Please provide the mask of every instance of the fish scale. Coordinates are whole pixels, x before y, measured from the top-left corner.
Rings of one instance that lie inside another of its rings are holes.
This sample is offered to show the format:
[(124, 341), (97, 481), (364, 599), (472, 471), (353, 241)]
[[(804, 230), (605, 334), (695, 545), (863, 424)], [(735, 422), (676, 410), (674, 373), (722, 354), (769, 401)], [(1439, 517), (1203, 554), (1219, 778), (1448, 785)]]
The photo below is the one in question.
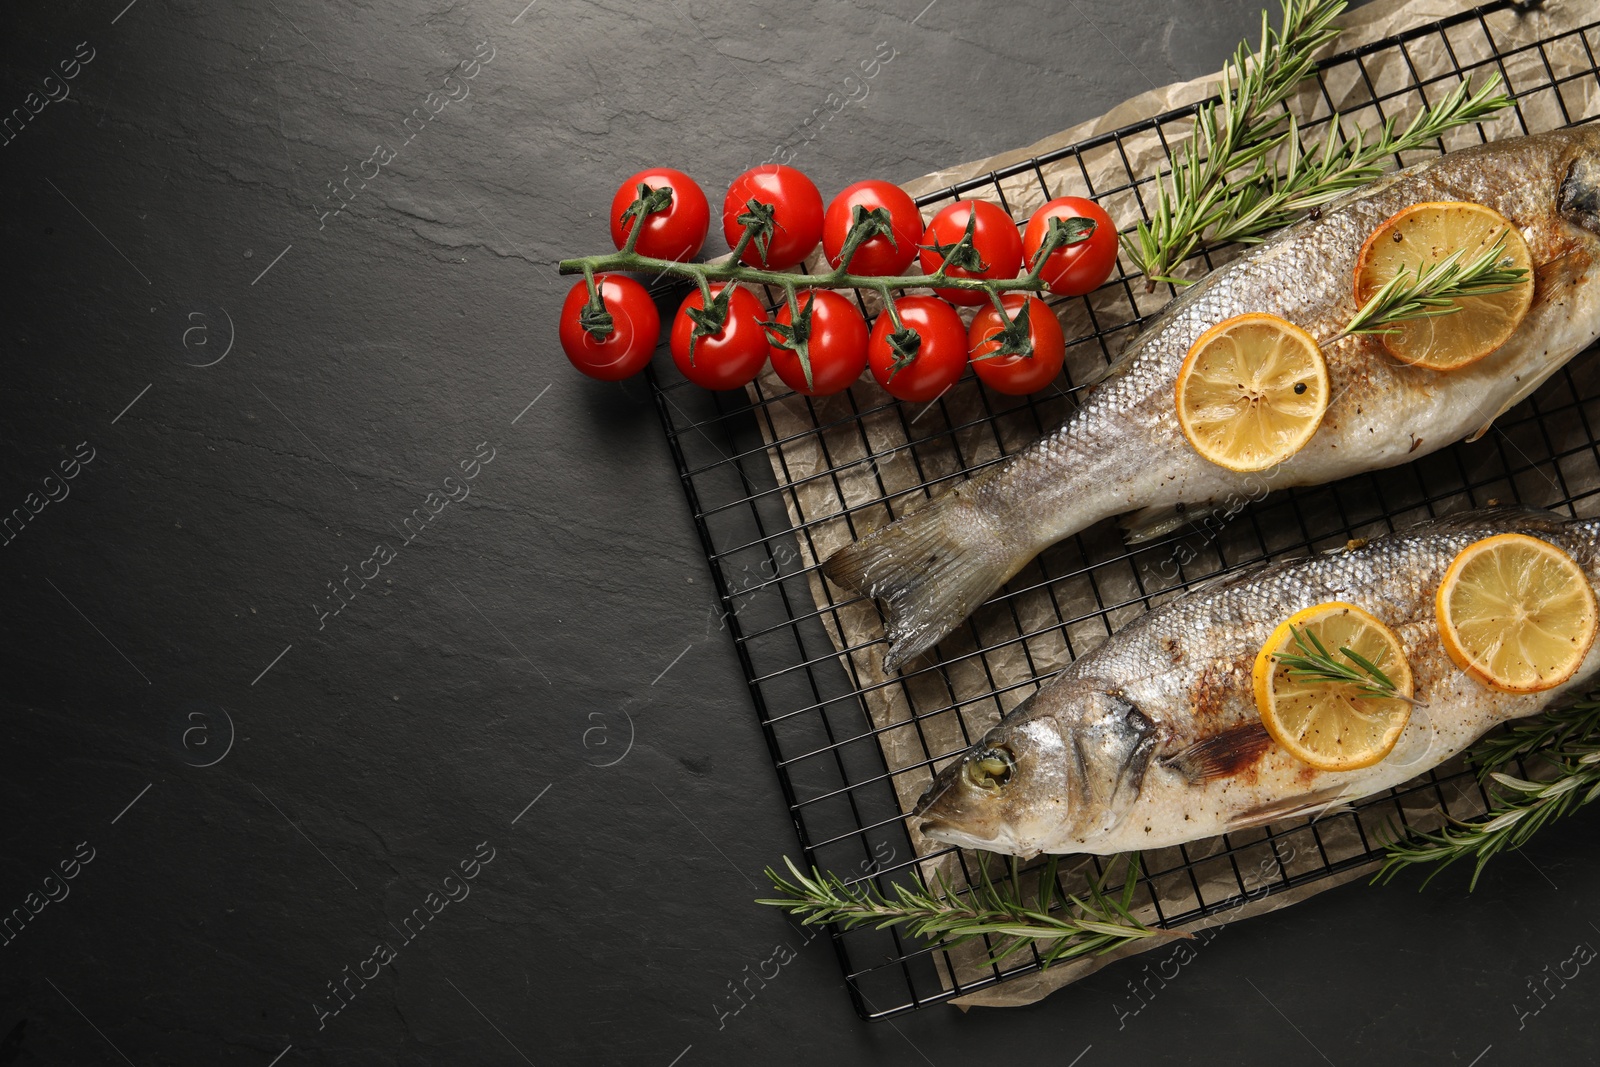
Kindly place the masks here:
[[(1586, 126), (1464, 149), (1383, 178), (1332, 203), (1318, 216), (1290, 227), (1200, 280), (1149, 324), (1061, 428), (1005, 462), (988, 469), (832, 556), (823, 571), (835, 583), (881, 599), (891, 646), (883, 661), (888, 671), (930, 648), (1045, 547), (1102, 519), (1135, 511), (1136, 538), (1169, 530), (1204, 510), (1259, 497), (1263, 490), (1322, 483), (1404, 462), (1480, 432), (1600, 335), (1600, 288), (1589, 275), (1600, 258), (1600, 127)], [(1441, 200), (1478, 202), (1497, 210), (1523, 233), (1534, 265), (1535, 294), (1527, 317), (1504, 345), (1473, 365), (1446, 372), (1400, 364), (1371, 336), (1348, 337), (1325, 348), (1331, 401), (1319, 430), (1298, 453), (1267, 472), (1237, 473), (1204, 460), (1187, 442), (1177, 422), (1175, 382), (1189, 348), (1208, 328), (1241, 313), (1277, 314), (1320, 338), (1334, 337), (1354, 313), (1353, 271), (1362, 243), (1383, 221), (1411, 204)]]
[[(941, 771), (918, 807), (920, 832), (939, 841), (1025, 855), (1072, 852), (1105, 854), (1172, 845), (1320, 810), (1390, 788), (1449, 760), (1498, 723), (1536, 713), (1585, 686), (1600, 670), (1600, 643), (1593, 647), (1572, 680), (1542, 693), (1516, 694), (1492, 690), (1461, 671), (1445, 652), (1436, 621), (1435, 592), (1451, 562), (1467, 545), (1498, 533), (1517, 532), (1540, 538), (1571, 554), (1595, 588), (1600, 582), (1600, 520), (1573, 520), (1521, 508), (1469, 513), (1314, 557), (1253, 566), (1208, 583), (1138, 618), (1074, 663), (1004, 718), (969, 752)], [(1229, 738), (1260, 736), (1251, 678), (1255, 658), (1277, 625), (1296, 611), (1330, 601), (1346, 601), (1368, 610), (1397, 633), (1412, 670), (1417, 707), (1391, 754), (1369, 768), (1318, 772), (1272, 742), (1228, 745)], [(967, 765), (1002, 745), (1014, 754), (1017, 773), (997, 792), (975, 787), (966, 774)], [(1224, 771), (1200, 780), (1186, 755), (1220, 738), (1223, 744), (1202, 748)]]

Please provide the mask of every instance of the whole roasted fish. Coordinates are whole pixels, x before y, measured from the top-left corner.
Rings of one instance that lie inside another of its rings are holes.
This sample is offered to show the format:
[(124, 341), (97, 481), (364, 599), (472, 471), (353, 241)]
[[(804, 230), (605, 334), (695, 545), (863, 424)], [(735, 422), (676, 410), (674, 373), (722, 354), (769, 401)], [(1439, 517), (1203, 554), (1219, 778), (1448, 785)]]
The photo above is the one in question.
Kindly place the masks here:
[[(1478, 539), (1515, 531), (1543, 539), (1569, 552), (1594, 585), (1600, 581), (1600, 520), (1570, 521), (1547, 512), (1499, 508), (1426, 523), (1409, 531), (1311, 558), (1253, 566), (1224, 576), (1139, 617), (1015, 708), (962, 757), (941, 770), (914, 810), (913, 826), (936, 841), (1026, 856), (1043, 852), (1108, 854), (1177, 844), (1319, 810), (1395, 786), (1445, 761), (1500, 722), (1537, 713), (1600, 672), (1600, 642), (1596, 643), (1573, 679), (1541, 694), (1510, 694), (1490, 689), (1456, 668), (1441, 644), (1433, 601), (1438, 584), (1457, 552)], [(1412, 670), (1417, 705), (1395, 748), (1377, 764), (1354, 771), (1318, 771), (1298, 761), (1268, 736), (1256, 709), (1251, 679), (1255, 658), (1277, 624), (1299, 609), (1338, 600), (1364, 607), (1397, 632)]]
[[(1600, 334), (1600, 280), (1591, 275), (1600, 259), (1600, 127), (1591, 125), (1460, 150), (1380, 180), (1331, 204), (1320, 217), (1299, 223), (1198, 282), (1151, 323), (1063, 427), (1016, 456), (985, 471), (834, 555), (822, 568), (832, 581), (883, 601), (891, 644), (884, 668), (893, 669), (936, 643), (1045, 547), (1106, 517), (1143, 509), (1134, 521), (1135, 538), (1175, 528), (1176, 504), (1194, 508), (1259, 495), (1259, 488), (1316, 484), (1403, 462), (1487, 429), (1494, 419), (1524, 398)], [(1351, 281), (1355, 260), (1366, 237), (1392, 214), (1416, 202), (1473, 201), (1494, 208), (1522, 230), (1535, 266), (1535, 296), (1527, 317), (1506, 345), (1467, 368), (1441, 373), (1399, 363), (1371, 336), (1349, 337), (1325, 349), (1333, 398), (1320, 429), (1303, 449), (1272, 472), (1245, 475), (1211, 464), (1190, 448), (1176, 421), (1175, 380), (1190, 345), (1208, 328), (1238, 313), (1265, 312), (1285, 317), (1319, 338), (1333, 337), (1355, 312)]]

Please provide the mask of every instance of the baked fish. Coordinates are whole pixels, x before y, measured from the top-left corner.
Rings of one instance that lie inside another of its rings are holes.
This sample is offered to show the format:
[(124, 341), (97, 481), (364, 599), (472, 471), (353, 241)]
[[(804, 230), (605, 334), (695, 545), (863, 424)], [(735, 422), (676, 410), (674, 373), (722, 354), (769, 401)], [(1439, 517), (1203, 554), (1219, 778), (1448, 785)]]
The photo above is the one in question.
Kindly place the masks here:
[[(934, 645), (1044, 548), (1102, 519), (1139, 510), (1130, 523), (1134, 541), (1174, 529), (1211, 506), (1258, 496), (1261, 488), (1318, 484), (1403, 462), (1481, 432), (1600, 335), (1600, 281), (1591, 274), (1600, 258), (1600, 127), (1589, 125), (1460, 150), (1385, 177), (1330, 204), (1319, 217), (1300, 222), (1199, 281), (1153, 320), (1058, 431), (831, 556), (822, 569), (833, 582), (882, 601), (891, 645), (883, 664), (891, 671)], [(1355, 260), (1366, 237), (1387, 218), (1413, 203), (1451, 200), (1484, 203), (1512, 221), (1526, 238), (1534, 265), (1535, 293), (1528, 316), (1502, 348), (1466, 368), (1443, 373), (1397, 363), (1372, 336), (1350, 337), (1324, 349), (1333, 397), (1320, 429), (1302, 450), (1271, 472), (1246, 474), (1216, 466), (1193, 451), (1176, 423), (1174, 383), (1189, 348), (1205, 329), (1244, 312), (1271, 312), (1301, 326), (1317, 339), (1334, 336), (1356, 310), (1351, 286)]]
[[(1490, 689), (1456, 667), (1442, 645), (1435, 617), (1435, 592), (1450, 563), (1465, 546), (1495, 533), (1520, 532), (1542, 539), (1570, 553), (1594, 588), (1600, 581), (1600, 519), (1578, 521), (1520, 508), (1467, 513), (1317, 556), (1248, 567), (1213, 580), (1139, 617), (1014, 708), (969, 751), (940, 771), (913, 811), (912, 825), (935, 841), (1025, 856), (1048, 852), (1110, 854), (1187, 842), (1311, 813), (1395, 786), (1451, 758), (1498, 723), (1536, 713), (1591, 680), (1600, 668), (1600, 641), (1592, 647), (1575, 675), (1561, 686), (1539, 693), (1513, 694)], [(1412, 670), (1416, 706), (1393, 751), (1372, 766), (1352, 771), (1319, 771), (1295, 759), (1268, 736), (1255, 707), (1251, 668), (1276, 625), (1301, 608), (1339, 600), (1363, 607), (1397, 632)]]

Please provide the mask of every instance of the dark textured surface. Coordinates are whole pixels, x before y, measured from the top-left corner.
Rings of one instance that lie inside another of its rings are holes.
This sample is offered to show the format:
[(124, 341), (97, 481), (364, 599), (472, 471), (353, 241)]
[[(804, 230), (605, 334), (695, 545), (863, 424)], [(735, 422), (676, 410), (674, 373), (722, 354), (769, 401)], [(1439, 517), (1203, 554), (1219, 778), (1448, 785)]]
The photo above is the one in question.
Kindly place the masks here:
[[(6, 545), (0, 910), (58, 895), (0, 946), (0, 1064), (286, 1064), (886, 1062), (1403, 1063), (1593, 1062), (1596, 977), (1550, 978), (1596, 931), (1588, 904), (1600, 879), (1590, 816), (1546, 832), (1524, 855), (1498, 860), (1471, 898), (1455, 871), (1429, 889), (1349, 887), (1225, 932), (1140, 1005), (1126, 986), (1143, 964), (1117, 966), (1029, 1009), (961, 1015), (945, 1007), (870, 1026), (854, 1016), (826, 940), (804, 941), (777, 913), (754, 906), (763, 867), (797, 848), (730, 643), (714, 626), (709, 577), (644, 384), (594, 384), (571, 373), (554, 342), (555, 257), (607, 246), (601, 213), (620, 177), (651, 162), (690, 169), (716, 198), (735, 172), (810, 134), (802, 124), (882, 40), (896, 50), (863, 101), (835, 115), (794, 157), (827, 194), (866, 174), (897, 179), (1033, 141), (1155, 84), (1210, 71), (1258, 19), (1255, 0), (1176, 7), (1156, 0), (929, 6), (503, 3), (326, 5), (280, 0), (249, 10), (173, 0), (116, 0), (11, 14), (0, 47), (0, 115), (61, 91), (0, 148), (6, 251), (3, 509), (25, 507), (81, 441), (94, 455)], [(493, 57), (411, 141), (401, 123), (482, 42)], [(399, 525), (475, 453), (494, 456), (409, 545)], [(336, 617), (327, 584), (363, 568), (380, 542), (395, 555)], [(788, 943), (795, 956), (737, 1015), (729, 991)], [(327, 983), (364, 969), (379, 941), (396, 953), (339, 1011)], [(340, 214), (327, 183), (372, 169), (374, 144), (395, 155)], [(457, 895), (408, 941), (398, 926), (447, 891)], [(65, 85), (44, 78), (93, 50)], [(472, 881), (444, 880), (494, 850)]]

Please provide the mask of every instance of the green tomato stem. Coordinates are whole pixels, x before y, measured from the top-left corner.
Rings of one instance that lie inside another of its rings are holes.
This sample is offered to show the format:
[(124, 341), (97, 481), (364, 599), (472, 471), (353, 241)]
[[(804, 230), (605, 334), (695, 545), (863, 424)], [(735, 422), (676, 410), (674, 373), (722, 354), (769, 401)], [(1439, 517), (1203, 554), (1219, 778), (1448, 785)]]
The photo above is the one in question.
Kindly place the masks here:
[(886, 310), (890, 317), (895, 331), (902, 331), (904, 327), (891, 293), (891, 287), (885, 284), (874, 287), (882, 296)]
[[(766, 270), (747, 266), (735, 260), (722, 263), (701, 264), (667, 260), (620, 251), (606, 254), (562, 260), (558, 265), (559, 273), (568, 274), (618, 271), (623, 272), (665, 274), (692, 279), (700, 275), (712, 282), (728, 281), (781, 288), (789, 287), (842, 289), (847, 288), (883, 290), (933, 287), (982, 292), (1043, 292), (1047, 288), (1034, 271), (1008, 280), (946, 276), (943, 266), (932, 274), (889, 276), (856, 275), (841, 269), (818, 275)], [(748, 234), (741, 238), (734, 251), (742, 252)]]
[(1010, 322), (1010, 317), (1005, 307), (1000, 293), (991, 289), (988, 294), (992, 305), (999, 315), (1003, 324)]
[(704, 270), (697, 270), (691, 271), (691, 276), (697, 285), (702, 297), (703, 305), (709, 308), (714, 299), (709, 287)]

